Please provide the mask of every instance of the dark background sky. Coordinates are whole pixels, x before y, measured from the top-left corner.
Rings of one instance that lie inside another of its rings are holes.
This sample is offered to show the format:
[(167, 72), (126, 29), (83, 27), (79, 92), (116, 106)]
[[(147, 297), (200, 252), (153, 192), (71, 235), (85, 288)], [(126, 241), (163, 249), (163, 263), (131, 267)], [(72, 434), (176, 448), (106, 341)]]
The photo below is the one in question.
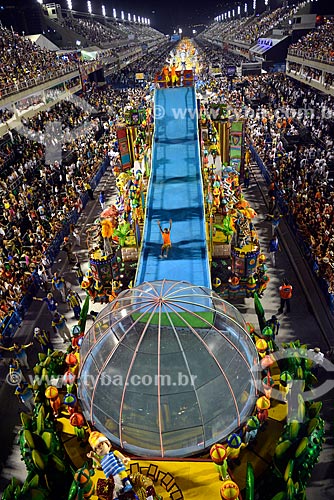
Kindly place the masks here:
[[(144, 0), (140, 1), (130, 0), (91, 0), (93, 12), (100, 13), (102, 4), (105, 4), (107, 15), (112, 15), (112, 8), (115, 7), (119, 16), (122, 9), (125, 13), (126, 20), (128, 12), (151, 19), (151, 25), (167, 33), (174, 32), (170, 30), (180, 27), (184, 27), (188, 25), (193, 25), (199, 22), (209, 24), (215, 15), (223, 8), (224, 2), (211, 1), (187, 0)], [(87, 11), (87, 4), (86, 0), (72, 0), (73, 9), (75, 9)], [(61, 0), (61, 5), (66, 8), (66, 0)]]
[(135, 10), (142, 10), (148, 14), (143, 17), (151, 17), (152, 25), (164, 30), (165, 32), (178, 27), (185, 27), (188, 25), (193, 25), (199, 23), (204, 23), (209, 24), (213, 18), (219, 11), (218, 3), (214, 1), (213, 2), (193, 0), (175, 0), (155, 1), (145, 0), (139, 3), (128, 1), (129, 9), (131, 5), (135, 5)]
[[(92, 3), (93, 13), (101, 13), (101, 5), (104, 4), (108, 15), (112, 15), (112, 8), (116, 7), (118, 16), (120, 16), (120, 11), (124, 9), (126, 20), (128, 12), (151, 19), (151, 25), (166, 33), (173, 33), (173, 30), (181, 27), (186, 31), (187, 26), (189, 32), (189, 28), (199, 23), (206, 24), (210, 24), (214, 17), (240, 4), (242, 13), (245, 1), (247, 1), (249, 12), (252, 12), (252, 8), (253, 0), (154, 0), (91, 0)], [(333, 3), (329, 0), (319, 0), (316, 2), (311, 2), (310, 7), (318, 11), (323, 10), (328, 13), (333, 10)], [(72, 0), (73, 8), (75, 10), (87, 11), (87, 0)], [(283, 4), (283, 0), (268, 0), (272, 10)], [(257, 0), (258, 9), (260, 12), (265, 9), (264, 0)], [(62, 7), (66, 7), (68, 1), (64, 0), (58, 0)], [(288, 0), (290, 5), (296, 2), (293, 0)], [(323, 3), (325, 8), (321, 9)]]
[[(112, 10), (116, 7), (118, 19), (123, 9), (126, 20), (128, 12), (133, 15), (150, 18), (152, 26), (167, 34), (172, 34), (175, 29), (182, 28), (184, 35), (192, 35), (192, 29), (199, 31), (212, 22), (214, 17), (230, 9), (235, 8), (240, 4), (243, 13), (244, 3), (248, 3), (248, 12), (252, 13), (253, 0), (140, 0), (91, 0), (93, 14), (102, 14), (101, 5), (105, 4), (107, 16), (112, 16)], [(37, 0), (0, 0), (0, 18), (5, 24), (14, 25), (18, 24), (18, 14), (25, 12), (29, 20), (32, 16), (28, 13), (31, 5), (37, 6)], [(334, 11), (334, 2), (327, 0), (319, 0), (308, 4), (313, 13), (328, 14)], [(88, 12), (87, 5), (87, 0), (72, 0), (73, 11)], [(39, 27), (31, 26), (31, 32), (26, 26), (17, 28), (17, 30), (32, 33), (39, 32)], [(283, 4), (283, 0), (268, 0), (272, 10)], [(257, 0), (258, 12), (262, 12), (265, 8), (263, 0)], [(67, 0), (56, 0), (63, 8), (67, 8)], [(289, 4), (293, 4), (296, 0), (288, 0)], [(10, 9), (11, 15), (6, 16)], [(11, 6), (9, 10), (7, 6)]]

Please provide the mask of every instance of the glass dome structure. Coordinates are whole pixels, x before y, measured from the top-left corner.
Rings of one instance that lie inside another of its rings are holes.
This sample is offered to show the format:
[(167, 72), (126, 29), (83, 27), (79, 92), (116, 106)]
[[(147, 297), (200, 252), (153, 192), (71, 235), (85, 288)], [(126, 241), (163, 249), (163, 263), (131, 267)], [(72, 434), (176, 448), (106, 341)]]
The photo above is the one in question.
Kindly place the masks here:
[(258, 357), (254, 344), (245, 329), (246, 325), (240, 313), (210, 289), (185, 282), (162, 280), (143, 283), (136, 287), (122, 292), (114, 301), (105, 307), (85, 336), (81, 348), (81, 363), (78, 392), (86, 418), (115, 444), (131, 454), (143, 456), (170, 457), (183, 457), (203, 452), (214, 443), (223, 439), (242, 424), (253, 411), (258, 386), (257, 371), (252, 369), (257, 363)]

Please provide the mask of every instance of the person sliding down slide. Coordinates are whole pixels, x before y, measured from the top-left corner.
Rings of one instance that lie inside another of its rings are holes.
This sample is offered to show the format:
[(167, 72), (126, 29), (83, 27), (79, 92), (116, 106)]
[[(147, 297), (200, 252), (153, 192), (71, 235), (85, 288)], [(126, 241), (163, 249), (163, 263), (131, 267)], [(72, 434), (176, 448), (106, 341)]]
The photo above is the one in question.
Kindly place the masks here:
[(159, 219), (157, 222), (158, 225), (162, 236), (163, 242), (162, 246), (161, 247), (161, 253), (160, 258), (167, 258), (169, 249), (170, 249), (172, 245), (171, 242), (170, 235), (172, 224), (172, 219), (170, 219), (169, 222), (169, 228), (165, 228), (163, 229), (162, 230)]

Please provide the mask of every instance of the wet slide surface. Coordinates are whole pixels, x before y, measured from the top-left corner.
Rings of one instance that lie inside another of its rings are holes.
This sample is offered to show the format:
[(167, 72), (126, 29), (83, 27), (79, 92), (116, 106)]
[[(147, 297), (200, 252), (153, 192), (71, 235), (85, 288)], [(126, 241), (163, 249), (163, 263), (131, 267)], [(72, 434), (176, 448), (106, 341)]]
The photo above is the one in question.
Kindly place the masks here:
[[(138, 285), (143, 282), (165, 279), (180, 280), (211, 288), (210, 273), (206, 240), (198, 129), (195, 91), (194, 87), (184, 88), (156, 89), (155, 94), (155, 132), (153, 142), (152, 171), (147, 196), (147, 206), (142, 249), (139, 261), (135, 284)], [(160, 220), (162, 228), (169, 227), (169, 219), (172, 219), (171, 241), (172, 245), (167, 258), (160, 258), (162, 237), (156, 221)]]

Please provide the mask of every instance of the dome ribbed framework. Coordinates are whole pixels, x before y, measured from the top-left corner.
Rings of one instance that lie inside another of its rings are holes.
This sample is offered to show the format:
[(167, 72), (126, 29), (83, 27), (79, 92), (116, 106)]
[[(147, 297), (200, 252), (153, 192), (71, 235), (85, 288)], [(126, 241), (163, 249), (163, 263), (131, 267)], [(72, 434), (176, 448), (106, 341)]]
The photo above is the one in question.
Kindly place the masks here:
[(132, 454), (144, 456), (165, 456), (176, 457), (197, 454), (208, 448), (214, 443), (223, 439), (242, 424), (253, 411), (257, 390), (257, 373), (251, 369), (257, 364), (257, 354), (254, 344), (245, 329), (245, 323), (240, 312), (209, 289), (184, 282), (164, 280), (144, 284), (123, 292), (101, 312), (84, 338), (81, 349), (81, 366), (79, 384), (79, 394), (86, 417), (115, 444)]

